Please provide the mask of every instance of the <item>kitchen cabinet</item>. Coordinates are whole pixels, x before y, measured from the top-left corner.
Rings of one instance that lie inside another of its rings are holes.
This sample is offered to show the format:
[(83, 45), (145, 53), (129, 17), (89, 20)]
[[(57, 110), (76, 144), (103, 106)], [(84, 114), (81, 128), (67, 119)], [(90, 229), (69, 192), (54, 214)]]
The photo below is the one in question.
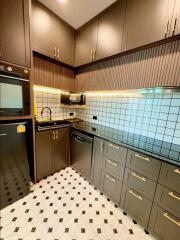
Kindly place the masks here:
[(41, 4), (34, 1), (32, 4), (32, 19), (33, 41), (33, 50), (51, 58), (53, 58), (66, 64), (73, 65), (74, 45), (74, 29), (68, 25), (49, 10)]
[(42, 5), (34, 1), (32, 1), (32, 30), (33, 50), (50, 57), (55, 58), (55, 54), (56, 48), (55, 50), (56, 44), (56, 26), (54, 23), (54, 15)]
[(37, 131), (36, 134), (36, 166), (37, 180), (39, 180), (53, 173), (62, 169), (63, 168), (68, 166), (69, 162), (69, 129), (67, 128), (62, 128), (58, 129), (52, 130)]
[(30, 67), (30, 35), (29, 12), (29, 4), (30, 4), (28, 0), (11, 0), (5, 1), (7, 0), (0, 0), (0, 24), (1, 28), (0, 41), (0, 60), (12, 63), (23, 66)]
[(124, 27), (125, 9), (125, 0), (118, 1), (118, 4), (114, 5), (109, 9), (107, 9), (104, 13), (99, 16), (98, 33), (97, 49), (97, 53), (95, 57), (96, 59), (100, 59), (116, 54), (120, 53), (122, 49), (123, 31)]
[(180, 235), (180, 219), (174, 216), (168, 212), (159, 207), (155, 204), (154, 203), (152, 210), (149, 225), (149, 229), (152, 234), (159, 240), (167, 240), (171, 239), (174, 240), (178, 240)]
[(171, 35), (172, 33), (172, 35), (176, 35), (180, 34), (180, 2), (179, 0), (175, 0), (173, 15), (172, 21), (173, 23)]
[(96, 137), (94, 138), (93, 147), (93, 151), (92, 164), (92, 168), (91, 179), (93, 184), (100, 189), (101, 185), (102, 166), (103, 162), (103, 154), (104, 142), (103, 140)]
[(36, 132), (36, 169), (37, 179), (39, 180), (49, 175), (53, 172), (53, 164), (52, 160), (53, 154), (53, 133), (51, 130), (49, 131)]
[(64, 168), (68, 166), (66, 165), (69, 165), (69, 129), (67, 128), (63, 128), (55, 131), (55, 135), (56, 139), (54, 142), (54, 172), (59, 171), (59, 170)]
[(127, 0), (127, 6), (125, 22), (125, 26), (123, 46), (123, 51), (129, 50), (135, 48), (148, 44), (161, 40), (171, 35), (169, 31), (172, 23), (172, 18), (174, 1), (164, 0)]
[(76, 36), (75, 55), (75, 66), (79, 66), (91, 62), (95, 59), (96, 48), (97, 42), (97, 37), (98, 23), (98, 19), (96, 18), (87, 24), (79, 30), (77, 31)]

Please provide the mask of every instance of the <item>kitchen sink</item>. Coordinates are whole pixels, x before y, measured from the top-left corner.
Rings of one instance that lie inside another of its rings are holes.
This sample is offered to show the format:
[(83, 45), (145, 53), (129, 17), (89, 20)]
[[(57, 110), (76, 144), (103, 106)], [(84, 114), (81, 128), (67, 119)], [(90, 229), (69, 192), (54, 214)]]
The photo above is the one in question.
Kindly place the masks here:
[(50, 121), (36, 121), (36, 130), (40, 131), (43, 130), (55, 128), (66, 127), (64, 126), (69, 126), (69, 121), (65, 120), (52, 120)]

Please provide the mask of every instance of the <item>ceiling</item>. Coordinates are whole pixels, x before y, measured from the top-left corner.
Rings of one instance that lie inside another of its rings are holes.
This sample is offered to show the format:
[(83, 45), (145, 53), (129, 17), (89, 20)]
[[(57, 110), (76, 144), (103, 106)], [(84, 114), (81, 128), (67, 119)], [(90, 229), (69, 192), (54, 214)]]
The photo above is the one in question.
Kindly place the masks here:
[(47, 7), (66, 22), (74, 28), (77, 29), (93, 18), (113, 3), (117, 1), (118, 0), (39, 0), (39, 3), (40, 2)]

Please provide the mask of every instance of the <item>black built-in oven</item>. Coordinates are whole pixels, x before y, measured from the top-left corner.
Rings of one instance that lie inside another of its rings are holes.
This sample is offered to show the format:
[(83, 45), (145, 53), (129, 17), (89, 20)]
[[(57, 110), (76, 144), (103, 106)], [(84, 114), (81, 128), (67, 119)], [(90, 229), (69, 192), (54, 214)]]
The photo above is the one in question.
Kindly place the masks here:
[(18, 67), (3, 63), (0, 62), (0, 116), (18, 116), (29, 115), (30, 113), (30, 90), (29, 73), (29, 69)]

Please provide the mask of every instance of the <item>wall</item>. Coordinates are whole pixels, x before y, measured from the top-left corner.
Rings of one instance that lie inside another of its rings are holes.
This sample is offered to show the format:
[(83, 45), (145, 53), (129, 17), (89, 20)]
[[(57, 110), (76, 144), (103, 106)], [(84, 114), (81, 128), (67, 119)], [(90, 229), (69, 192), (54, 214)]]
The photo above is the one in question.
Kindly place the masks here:
[[(174, 89), (168, 89), (156, 88), (154, 89), (147, 89), (135, 91), (122, 91), (115, 95), (104, 96), (97, 92), (97, 96), (93, 96), (94, 93), (90, 94), (92, 96), (87, 96), (87, 109), (77, 110), (77, 116), (82, 119), (89, 122), (100, 124), (105, 126), (122, 130), (128, 132), (134, 133), (140, 135), (147, 136), (156, 139), (180, 145), (180, 89), (172, 90)], [(97, 120), (93, 120), (93, 116), (97, 116)]]
[(93, 65), (81, 68), (78, 73), (76, 77), (76, 89), (80, 91), (95, 90), (99, 90), (132, 89), (145, 88), (149, 87), (162, 86), (180, 86), (180, 40), (164, 44), (144, 50), (129, 54), (124, 56), (118, 57), (102, 62), (93, 64)]
[(37, 54), (36, 53), (33, 57), (33, 78), (34, 84), (44, 86), (61, 89), (73, 91), (74, 89), (75, 79), (75, 75), (74, 71), (62, 65), (61, 64), (47, 58), (44, 58)]
[[(43, 89), (41, 91), (41, 89), (37, 91), (36, 89), (34, 92), (34, 99), (37, 111), (36, 116), (36, 117), (39, 121), (48, 119), (49, 118), (49, 114), (48, 110), (44, 110), (43, 116), (41, 116), (41, 111), (43, 107), (50, 107), (52, 111), (52, 117), (54, 120), (58, 119), (71, 118), (76, 117), (76, 109), (65, 108), (61, 108), (60, 105), (60, 90), (58, 93), (58, 89), (50, 89), (51, 92), (48, 91), (50, 90), (45, 88)], [(70, 113), (73, 113), (73, 116), (70, 116)], [(54, 90), (54, 92), (52, 91)]]

